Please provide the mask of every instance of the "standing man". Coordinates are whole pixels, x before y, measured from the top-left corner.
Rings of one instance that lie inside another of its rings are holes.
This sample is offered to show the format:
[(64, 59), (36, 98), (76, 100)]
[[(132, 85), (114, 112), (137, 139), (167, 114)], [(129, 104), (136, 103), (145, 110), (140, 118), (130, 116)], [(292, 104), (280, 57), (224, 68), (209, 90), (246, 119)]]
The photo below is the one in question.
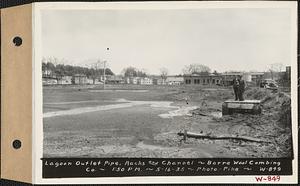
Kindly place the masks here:
[(245, 82), (242, 78), (242, 76), (239, 76), (239, 80), (238, 78), (239, 83), (238, 94), (239, 101), (244, 101), (243, 95), (245, 90)]
[(233, 80), (233, 88), (235, 96), (235, 100), (236, 102), (239, 98), (239, 82), (236, 76), (235, 76)]

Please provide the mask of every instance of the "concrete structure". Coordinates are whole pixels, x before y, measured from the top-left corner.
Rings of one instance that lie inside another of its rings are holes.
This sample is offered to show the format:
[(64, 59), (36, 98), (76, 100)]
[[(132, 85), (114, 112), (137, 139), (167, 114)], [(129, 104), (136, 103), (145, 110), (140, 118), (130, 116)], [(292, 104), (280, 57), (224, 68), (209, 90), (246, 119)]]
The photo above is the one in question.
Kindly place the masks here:
[(220, 75), (211, 74), (203, 75), (194, 74), (190, 75), (185, 75), (183, 76), (184, 80), (184, 84), (187, 85), (218, 85), (222, 83), (222, 76)]
[(252, 100), (238, 101), (228, 100), (224, 102), (222, 106), (222, 115), (229, 115), (235, 113), (247, 113), (256, 114), (260, 114), (262, 109), (261, 108), (261, 101), (259, 100)]

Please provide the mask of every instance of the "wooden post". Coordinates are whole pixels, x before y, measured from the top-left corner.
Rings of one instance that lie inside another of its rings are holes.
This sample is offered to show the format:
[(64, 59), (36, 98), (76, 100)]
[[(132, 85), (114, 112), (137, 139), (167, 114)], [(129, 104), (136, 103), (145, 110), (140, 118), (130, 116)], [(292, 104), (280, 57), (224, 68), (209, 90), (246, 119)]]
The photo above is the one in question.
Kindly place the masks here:
[(184, 134), (183, 138), (184, 142), (186, 142), (187, 136), (187, 131), (188, 130), (184, 129)]

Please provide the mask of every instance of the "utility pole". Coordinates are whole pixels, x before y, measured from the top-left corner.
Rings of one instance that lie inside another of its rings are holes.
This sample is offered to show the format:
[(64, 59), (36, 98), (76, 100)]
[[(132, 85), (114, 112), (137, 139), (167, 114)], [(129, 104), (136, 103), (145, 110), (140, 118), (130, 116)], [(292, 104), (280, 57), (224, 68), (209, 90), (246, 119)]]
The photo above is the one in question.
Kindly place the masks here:
[(106, 64), (107, 61), (103, 61), (104, 67), (103, 76), (104, 74), (104, 81), (103, 81), (104, 83), (103, 86), (104, 84), (103, 89), (105, 89), (105, 84), (106, 80), (105, 76)]
[[(103, 62), (104, 68), (103, 75), (104, 73), (104, 81), (102, 82), (104, 82), (103, 86), (104, 84), (103, 89), (105, 89), (105, 84), (106, 80), (105, 76), (106, 66), (106, 62), (108, 61), (104, 60)], [(109, 51), (110, 49), (111, 48), (107, 47), (106, 50)]]
[(99, 59), (95, 64), (95, 70), (96, 68), (95, 73), (95, 82), (97, 80), (98, 74), (98, 64), (100, 61)]

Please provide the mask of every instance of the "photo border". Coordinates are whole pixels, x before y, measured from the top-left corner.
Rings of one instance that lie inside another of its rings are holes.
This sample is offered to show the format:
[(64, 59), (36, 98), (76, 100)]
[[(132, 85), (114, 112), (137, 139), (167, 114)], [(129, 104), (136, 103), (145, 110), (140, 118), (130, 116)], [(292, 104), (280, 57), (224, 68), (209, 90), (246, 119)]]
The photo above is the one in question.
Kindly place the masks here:
[(298, 108), (297, 85), (297, 81), (292, 81), (297, 79), (297, 12), (297, 2), (277, 2), (257, 1), (253, 2), (248, 1), (236, 2), (212, 2), (202, 1), (200, 2), (92, 2), (69, 2), (33, 3), (33, 59), (33, 101), (33, 146), (34, 150), (33, 155), (33, 183), (42, 184), (84, 184), (111, 183), (115, 184), (126, 183), (208, 183), (257, 183), (254, 175), (248, 176), (161, 176), (118, 177), (86, 178), (74, 178), (42, 179), (42, 161), (41, 161), (43, 146), (42, 104), (43, 100), (42, 93), (42, 81), (41, 64), (40, 62), (42, 58), (41, 53), (41, 11), (46, 10), (61, 10), (80, 9), (84, 10), (93, 9), (101, 10), (102, 9), (140, 9), (141, 7), (149, 9), (163, 9), (174, 9), (219, 8), (291, 8), (291, 21), (292, 31), (291, 35), (292, 47), (291, 54), (292, 58), (291, 65), (291, 88), (292, 110), (292, 124), (294, 161), (293, 162), (293, 176), (281, 176), (281, 181), (278, 183), (297, 183), (298, 179)]

